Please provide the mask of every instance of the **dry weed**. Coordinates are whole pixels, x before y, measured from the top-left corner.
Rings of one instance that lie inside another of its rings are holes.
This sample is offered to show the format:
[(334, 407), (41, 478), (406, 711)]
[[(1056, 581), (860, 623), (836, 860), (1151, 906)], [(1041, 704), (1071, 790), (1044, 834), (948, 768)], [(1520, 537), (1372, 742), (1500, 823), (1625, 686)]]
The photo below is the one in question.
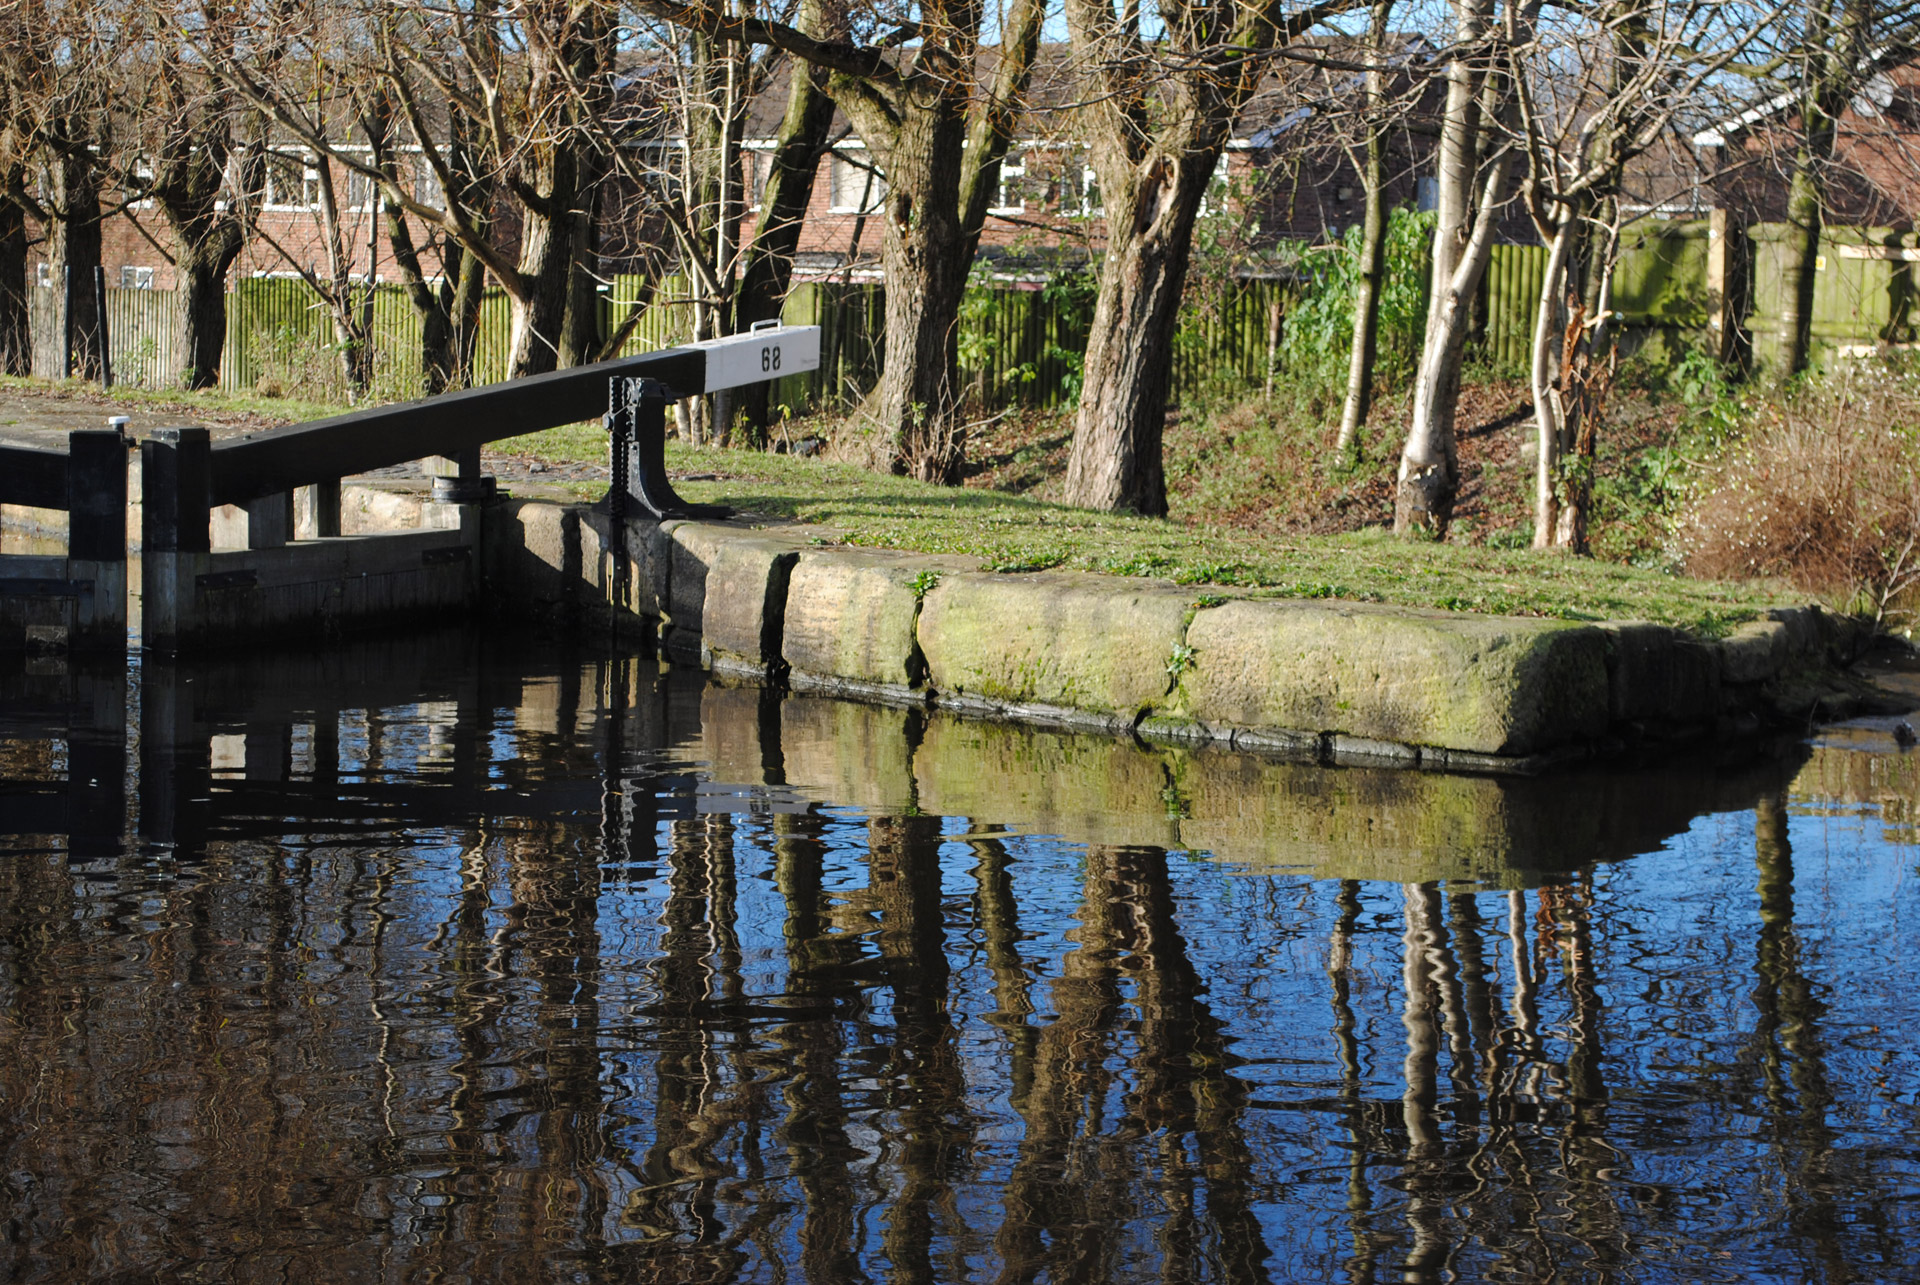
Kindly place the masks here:
[(1920, 375), (1875, 366), (1850, 369), (1795, 393), (1779, 404), (1761, 406), (1745, 433), (1698, 483), (1677, 531), (1677, 551), (1690, 574), (1721, 578), (1780, 578), (1845, 610), (1869, 614), (1884, 628), (1910, 624), (1920, 581)]

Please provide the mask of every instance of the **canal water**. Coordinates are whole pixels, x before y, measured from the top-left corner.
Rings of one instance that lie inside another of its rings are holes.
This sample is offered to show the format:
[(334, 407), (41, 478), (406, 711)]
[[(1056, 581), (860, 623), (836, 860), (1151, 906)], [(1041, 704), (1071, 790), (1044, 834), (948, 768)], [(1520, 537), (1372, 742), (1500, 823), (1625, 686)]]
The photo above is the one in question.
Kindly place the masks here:
[(1314, 767), (715, 685), (642, 659), (510, 639), (438, 636), (204, 665), (94, 672), (41, 660), (0, 672), (0, 1276), (13, 1281), (1912, 1281), (1920, 1259), (1917, 762), (1872, 725), (1743, 757), (1507, 779)]

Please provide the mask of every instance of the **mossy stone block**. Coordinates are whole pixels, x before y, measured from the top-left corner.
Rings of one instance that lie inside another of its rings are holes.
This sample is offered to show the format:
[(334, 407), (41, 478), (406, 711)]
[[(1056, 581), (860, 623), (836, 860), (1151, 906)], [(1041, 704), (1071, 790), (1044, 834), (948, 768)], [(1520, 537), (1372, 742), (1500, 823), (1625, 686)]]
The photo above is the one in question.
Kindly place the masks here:
[(1374, 607), (1365, 604), (1240, 601), (1198, 612), (1186, 636), (1193, 653), (1180, 693), (1184, 711), (1208, 724), (1331, 732), (1382, 741), (1511, 756), (1600, 736), (1607, 726), (1609, 697), (1605, 637), (1598, 629), (1547, 621)]
[(1682, 725), (1708, 722), (1717, 714), (1720, 677), (1719, 648), (1690, 638), (1666, 626), (1645, 622), (1616, 622), (1599, 626), (1609, 637), (1610, 714), (1614, 720)]
[(699, 662), (707, 667), (760, 674), (780, 658), (781, 632), (790, 573), (798, 558), (798, 550), (788, 541), (746, 530), (689, 523), (676, 526), (671, 531), (673, 546), (668, 583), (668, 652), (674, 658), (686, 658), (696, 637)]
[(781, 656), (797, 678), (815, 678), (870, 688), (908, 690), (924, 682), (924, 667), (914, 635), (920, 592), (940, 577), (960, 570), (954, 563), (889, 553), (857, 550), (804, 551), (790, 578)]
[(923, 602), (917, 636), (928, 665), (929, 682), (941, 696), (1008, 706), (1042, 706), (1101, 714), (1129, 722), (1164, 699), (1171, 685), (1168, 667), (1181, 638), (1193, 595), (1162, 583), (1086, 575), (973, 573), (944, 577)]
[(1747, 623), (1737, 627), (1719, 645), (1723, 677), (1727, 683), (1741, 684), (1762, 682), (1772, 679), (1786, 669), (1793, 656), (1793, 634), (1789, 624), (1778, 620), (1766, 619)]

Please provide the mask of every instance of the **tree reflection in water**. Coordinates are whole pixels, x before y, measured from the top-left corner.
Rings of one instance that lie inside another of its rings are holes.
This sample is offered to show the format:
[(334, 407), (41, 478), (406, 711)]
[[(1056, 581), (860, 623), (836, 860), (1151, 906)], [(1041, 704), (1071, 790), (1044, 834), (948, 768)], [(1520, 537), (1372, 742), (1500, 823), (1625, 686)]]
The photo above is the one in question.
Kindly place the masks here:
[[(130, 694), (124, 676), (25, 671), (0, 678), (0, 1152), (0, 1272), (15, 1280), (105, 1278), (783, 1281), (1898, 1279), (1916, 1253), (1916, 1003), (1895, 938), (1919, 907), (1903, 830), (1912, 805), (1882, 773), (1784, 763), (1500, 784), (1131, 750), (1111, 742), (717, 688), (630, 658), (562, 665), (467, 639), (185, 671), (149, 664)], [(922, 800), (966, 798), (971, 815), (927, 815)], [(115, 729), (137, 696), (138, 749)], [(1172, 843), (1204, 832), (1228, 860)], [(1795, 846), (1819, 853), (1816, 878), (1796, 871)], [(1819, 784), (1871, 778), (1861, 800)]]

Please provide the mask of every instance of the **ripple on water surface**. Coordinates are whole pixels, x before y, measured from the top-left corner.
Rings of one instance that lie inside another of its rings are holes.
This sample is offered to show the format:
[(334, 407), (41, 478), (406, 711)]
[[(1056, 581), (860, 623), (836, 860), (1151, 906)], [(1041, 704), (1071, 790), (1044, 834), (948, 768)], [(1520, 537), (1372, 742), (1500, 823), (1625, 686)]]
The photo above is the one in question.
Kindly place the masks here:
[(1698, 760), (1519, 779), (1322, 768), (707, 684), (636, 657), (555, 653), (553, 646), (435, 636), (213, 666), (93, 673), (46, 665), (0, 672), (0, 1265), (7, 1279), (437, 1280), (1903, 1280), (1920, 1257), (1920, 1002), (1911, 983), (1919, 761), (1863, 725), (1733, 767)]

